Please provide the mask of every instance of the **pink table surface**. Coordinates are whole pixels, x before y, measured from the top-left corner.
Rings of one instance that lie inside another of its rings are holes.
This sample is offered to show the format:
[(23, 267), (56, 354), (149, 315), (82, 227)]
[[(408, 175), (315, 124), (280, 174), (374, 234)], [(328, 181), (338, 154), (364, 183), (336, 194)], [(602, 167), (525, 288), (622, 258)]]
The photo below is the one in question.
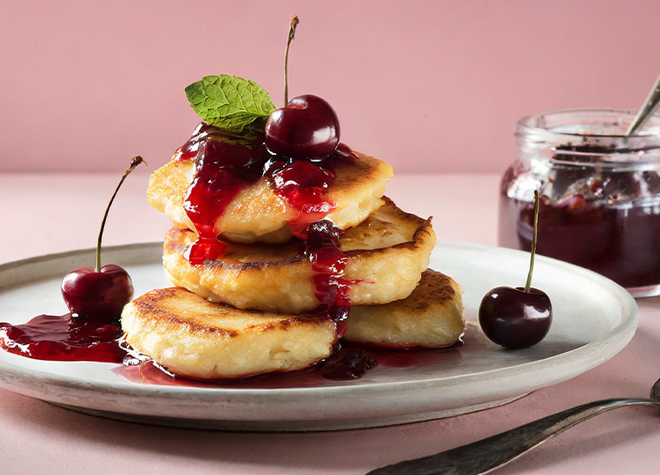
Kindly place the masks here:
[[(2, 473), (127, 473), (178, 473), (303, 474), (312, 473), (357, 474), (401, 460), (423, 456), (486, 437), (556, 411), (597, 399), (616, 397), (645, 397), (654, 381), (660, 376), (660, 298), (639, 300), (640, 326), (631, 343), (610, 361), (574, 379), (531, 394), (506, 406), (449, 419), (376, 429), (326, 433), (270, 434), (232, 433), (172, 429), (117, 422), (71, 412), (34, 399), (0, 390), (0, 440)], [(4, 175), (0, 175), (0, 215), (4, 224), (0, 248), (0, 262), (93, 246), (104, 207), (119, 175)], [(630, 408), (607, 413), (572, 429), (502, 469), (500, 473), (656, 473), (660, 463), (660, 413), (653, 408)], [(494, 175), (396, 175), (387, 192), (404, 209), (423, 216), (435, 215), (435, 229), (441, 239), (495, 245), (498, 176)], [(108, 220), (105, 245), (160, 240), (170, 222), (145, 204), (146, 173), (129, 177)]]

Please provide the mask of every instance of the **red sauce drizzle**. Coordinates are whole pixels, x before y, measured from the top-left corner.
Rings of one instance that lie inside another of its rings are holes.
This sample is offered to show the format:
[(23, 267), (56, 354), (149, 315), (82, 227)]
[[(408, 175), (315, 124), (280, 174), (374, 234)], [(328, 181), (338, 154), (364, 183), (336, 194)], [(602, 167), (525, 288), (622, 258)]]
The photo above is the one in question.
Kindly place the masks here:
[(58, 361), (89, 361), (121, 363), (126, 355), (126, 351), (119, 347), (118, 339), (123, 335), (120, 326), (108, 324), (99, 327), (97, 324), (85, 322), (69, 314), (59, 316), (49, 315), (38, 315), (25, 324), (15, 325), (7, 323), (0, 323), (0, 347), (11, 353), (35, 359)]
[(217, 239), (215, 224), (239, 192), (263, 178), (267, 179), (276, 193), (284, 199), (289, 206), (299, 212), (288, 224), (293, 234), (305, 242), (304, 250), (312, 265), (314, 272), (315, 294), (320, 303), (316, 311), (329, 316), (337, 325), (338, 336), (343, 336), (350, 305), (348, 292), (351, 282), (342, 277), (346, 263), (346, 259), (339, 246), (341, 231), (329, 221), (323, 219), (337, 207), (324, 194), (336, 176), (334, 170), (338, 163), (354, 159), (354, 153), (346, 146), (341, 143), (335, 154), (324, 159), (306, 160), (296, 160), (271, 154), (265, 147), (262, 135), (250, 141), (233, 139), (211, 126), (201, 123), (193, 133), (192, 137), (178, 151), (175, 157), (179, 160), (195, 159), (195, 175), (184, 202), (184, 208), (196, 228), (199, 238), (188, 250), (187, 258), (194, 265), (203, 264), (205, 260), (214, 260), (221, 256), (226, 245)]
[(346, 330), (346, 322), (351, 306), (349, 293), (350, 286), (353, 282), (343, 278), (347, 258), (340, 248), (339, 241), (341, 231), (328, 220), (324, 220), (310, 224), (307, 231), (308, 237), (305, 243), (305, 251), (312, 265), (314, 272), (313, 280), (315, 287), (315, 295), (320, 304), (314, 312), (328, 315), (335, 323), (338, 338), (342, 337)]
[(213, 127), (201, 123), (188, 141), (178, 151), (175, 157), (179, 160), (195, 159), (195, 175), (184, 201), (184, 209), (195, 227), (199, 238), (188, 250), (188, 260), (195, 265), (202, 264), (206, 260), (213, 260), (221, 256), (226, 245), (217, 239), (215, 224), (238, 193), (242, 190), (262, 177), (265, 163), (267, 159), (265, 147), (261, 138), (251, 141), (239, 140), (226, 136)]
[(346, 257), (340, 248), (339, 239), (343, 232), (330, 221), (323, 219), (337, 207), (325, 195), (325, 191), (330, 185), (335, 177), (334, 169), (339, 161), (353, 160), (354, 156), (348, 147), (341, 143), (335, 155), (322, 160), (304, 161), (275, 162), (269, 171), (270, 179), (274, 189), (290, 206), (298, 211), (298, 215), (287, 223), (293, 234), (304, 241), (305, 245), (304, 251), (311, 263), (314, 273), (315, 295), (320, 303), (315, 313), (325, 314), (335, 322), (338, 338), (342, 337), (347, 329), (345, 324), (351, 305), (348, 293), (351, 282), (343, 278), (346, 262)]

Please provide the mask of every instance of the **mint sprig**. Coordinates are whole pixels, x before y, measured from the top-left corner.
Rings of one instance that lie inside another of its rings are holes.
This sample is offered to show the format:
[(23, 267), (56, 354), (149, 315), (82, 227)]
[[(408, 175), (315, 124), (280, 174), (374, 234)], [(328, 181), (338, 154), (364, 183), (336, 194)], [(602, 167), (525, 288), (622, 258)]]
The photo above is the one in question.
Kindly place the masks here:
[(185, 88), (186, 95), (192, 108), (206, 123), (219, 128), (229, 134), (239, 136), (248, 136), (258, 132), (263, 132), (267, 118), (276, 108), (267, 91), (255, 82), (240, 77), (223, 74), (219, 76), (207, 76)]

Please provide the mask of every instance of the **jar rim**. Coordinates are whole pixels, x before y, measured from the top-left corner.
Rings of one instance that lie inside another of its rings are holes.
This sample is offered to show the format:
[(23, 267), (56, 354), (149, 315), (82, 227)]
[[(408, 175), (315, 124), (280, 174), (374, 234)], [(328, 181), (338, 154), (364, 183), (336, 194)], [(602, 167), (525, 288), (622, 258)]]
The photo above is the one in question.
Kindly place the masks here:
[(630, 161), (632, 155), (646, 154), (650, 152), (656, 155), (660, 150), (660, 117), (652, 116), (638, 135), (627, 137), (625, 133), (629, 125), (634, 119), (636, 113), (628, 110), (601, 108), (578, 108), (576, 109), (561, 109), (535, 113), (524, 116), (518, 120), (516, 132), (517, 137), (530, 144), (537, 144), (552, 148), (566, 155), (581, 156), (618, 156), (617, 161), (623, 160), (626, 155)]
[[(634, 118), (636, 113), (629, 110), (605, 108), (571, 108), (569, 109), (556, 109), (529, 114), (522, 117), (517, 121), (517, 128), (527, 130), (538, 130), (562, 137), (581, 137), (586, 135), (590, 136), (624, 138), (625, 131)], [(611, 134), (597, 133), (576, 133), (564, 131), (554, 130), (549, 125), (543, 125), (543, 121), (549, 118), (555, 119), (560, 116), (569, 116), (574, 117), (570, 125), (576, 126), (585, 125), (584, 119), (598, 117), (599, 115), (604, 116), (609, 116), (616, 118), (621, 127), (622, 133)], [(643, 133), (632, 137), (646, 136), (655, 134), (644, 134), (645, 128), (639, 131)]]

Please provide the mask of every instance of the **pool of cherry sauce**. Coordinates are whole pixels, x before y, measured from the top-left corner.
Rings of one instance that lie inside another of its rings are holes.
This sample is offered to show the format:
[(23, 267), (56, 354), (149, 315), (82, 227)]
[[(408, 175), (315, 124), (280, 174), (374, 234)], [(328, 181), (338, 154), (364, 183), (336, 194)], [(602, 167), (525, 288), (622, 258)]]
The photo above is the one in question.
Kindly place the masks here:
[(328, 386), (333, 381), (339, 382), (357, 379), (376, 367), (383, 371), (400, 374), (407, 374), (412, 367), (427, 367), (431, 366), (449, 370), (461, 364), (462, 355), (466, 350), (471, 353), (481, 351), (489, 343), (476, 337), (476, 326), (470, 325), (466, 330), (465, 338), (470, 340), (470, 345), (464, 346), (462, 340), (447, 348), (437, 349), (416, 349), (400, 350), (371, 347), (366, 348), (352, 347), (344, 347), (320, 364), (306, 371), (261, 375), (230, 381), (198, 381), (170, 374), (148, 359), (130, 362), (131, 357), (127, 356), (127, 364), (116, 369), (115, 372), (130, 381), (137, 383), (170, 386), (191, 387), (249, 389), (274, 389)]
[(100, 326), (96, 324), (86, 322), (69, 314), (63, 315), (38, 315), (25, 324), (13, 325), (6, 323), (0, 323), (0, 346), (8, 352), (35, 359), (58, 361), (94, 361), (101, 362), (122, 363), (126, 353), (119, 345), (118, 340), (123, 334), (119, 325), (108, 324)]
[(291, 232), (304, 243), (304, 251), (312, 265), (314, 272), (315, 295), (321, 304), (315, 312), (326, 315), (336, 323), (338, 336), (342, 336), (345, 331), (345, 323), (350, 307), (348, 292), (351, 283), (342, 277), (347, 262), (339, 246), (339, 239), (342, 231), (323, 218), (335, 209), (335, 204), (325, 197), (325, 191), (335, 178), (335, 166), (354, 160), (355, 156), (347, 146), (340, 144), (335, 154), (327, 158), (310, 160), (297, 160), (272, 154), (265, 148), (263, 135), (249, 140), (229, 137), (214, 127), (201, 123), (195, 130), (190, 138), (175, 154), (176, 160), (195, 160), (195, 174), (184, 201), (184, 209), (197, 230), (198, 240), (187, 250), (187, 257), (192, 265), (201, 265), (206, 260), (214, 260), (222, 255), (225, 245), (217, 236), (215, 224), (238, 193), (263, 178), (267, 179), (275, 192), (291, 207), (297, 211), (296, 217), (288, 222)]

